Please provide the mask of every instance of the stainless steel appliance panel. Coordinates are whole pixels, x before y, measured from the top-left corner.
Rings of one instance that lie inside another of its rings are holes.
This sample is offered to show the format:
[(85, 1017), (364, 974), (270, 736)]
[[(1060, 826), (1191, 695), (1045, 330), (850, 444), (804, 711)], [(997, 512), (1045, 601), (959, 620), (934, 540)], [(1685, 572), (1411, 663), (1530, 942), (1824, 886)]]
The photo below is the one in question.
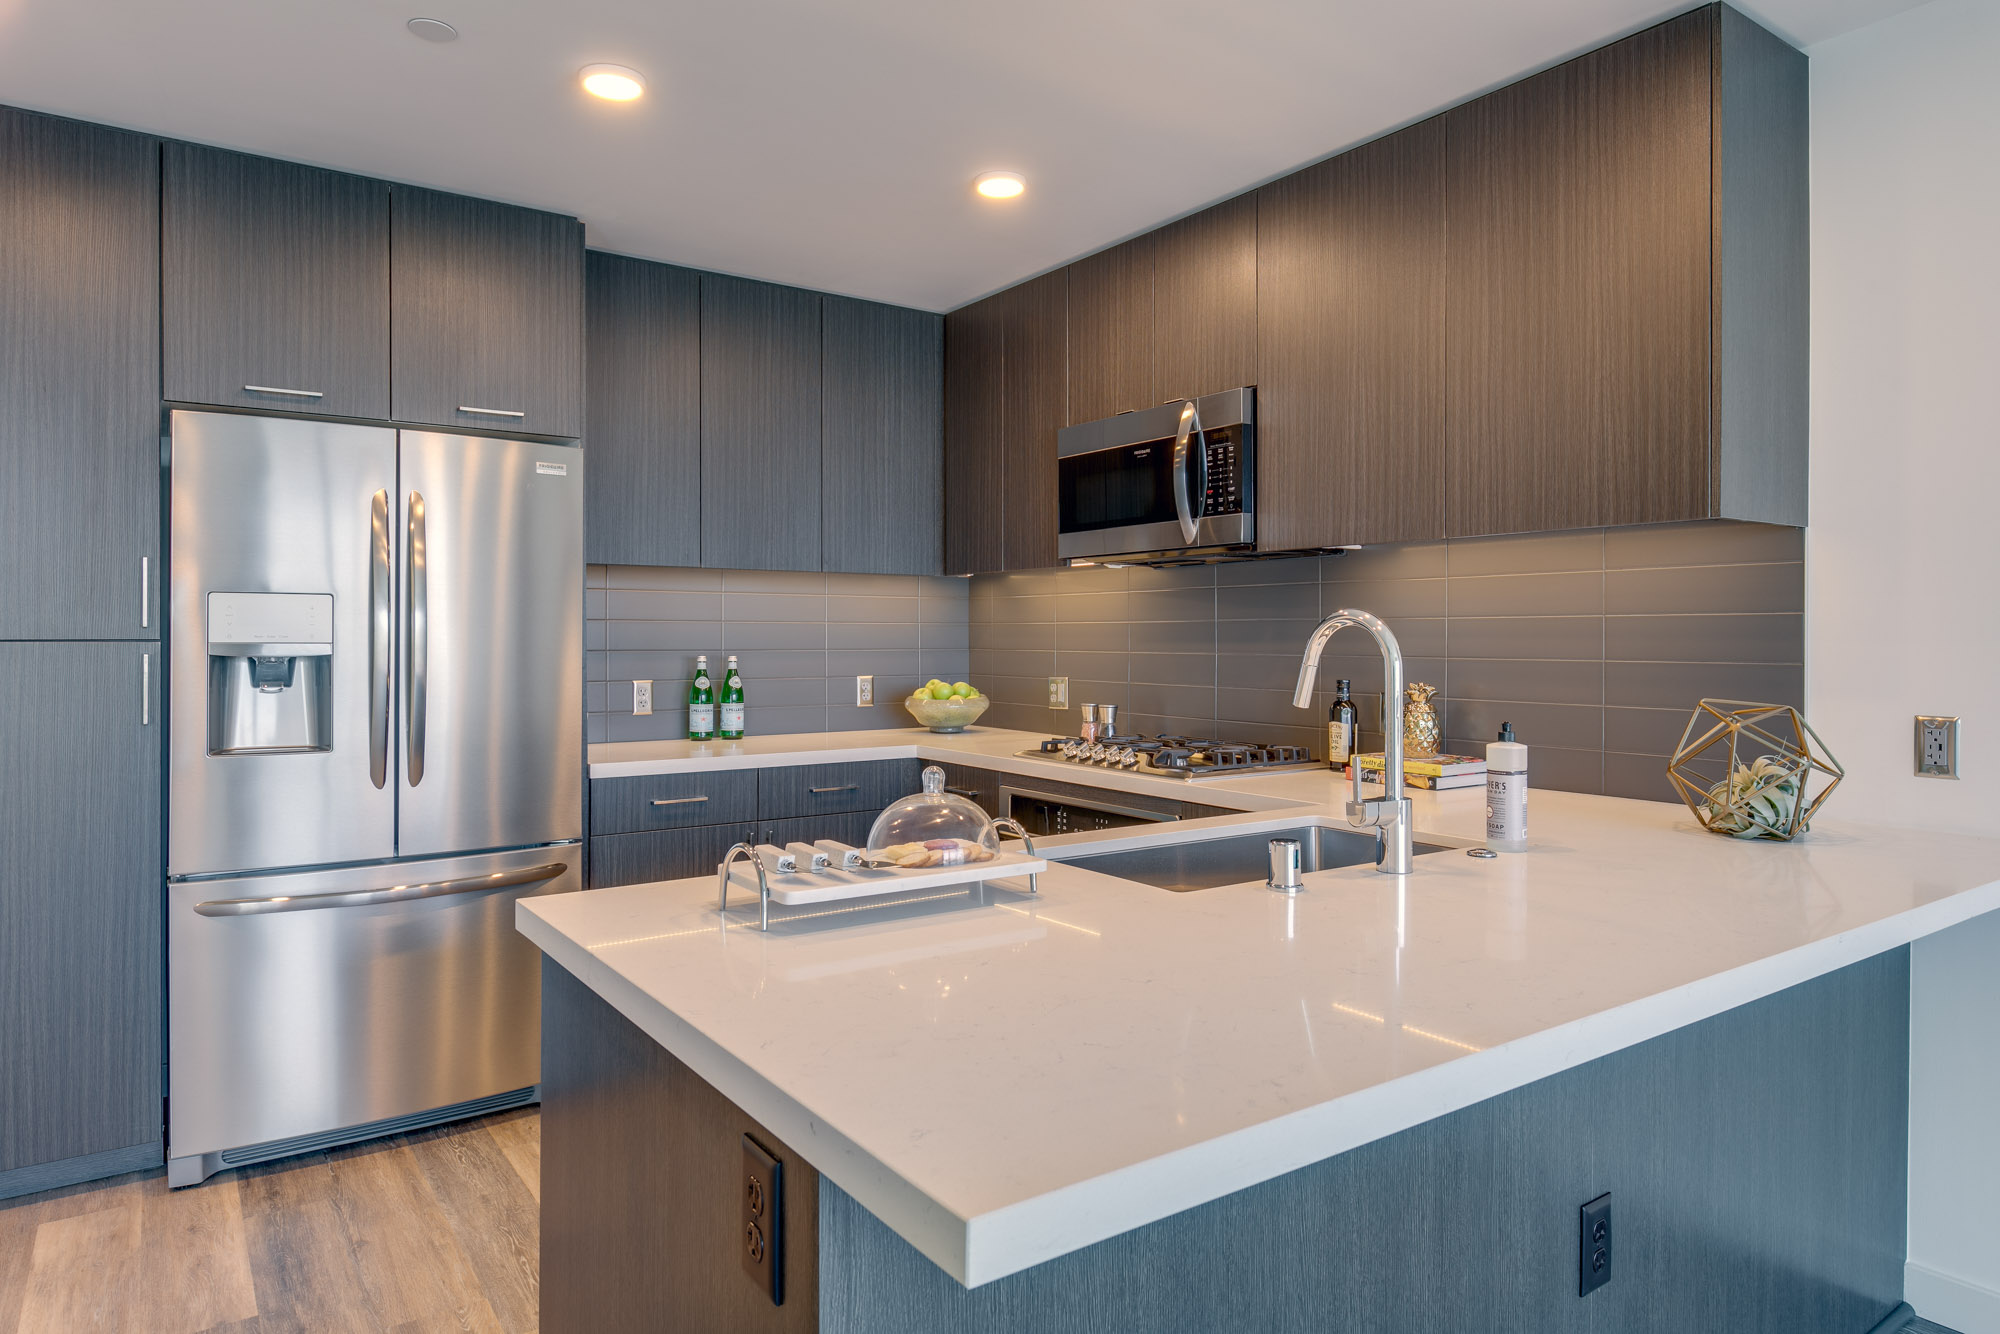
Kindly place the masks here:
[[(180, 875), (386, 858), (395, 854), (395, 783), (372, 772), (386, 757), (391, 600), (387, 544), (397, 485), (396, 433), (390, 429), (177, 410), (170, 416), (170, 716), (169, 875)], [(209, 626), (212, 593), (315, 595), (332, 600), (331, 643), (327, 645), (226, 643), (235, 632)], [(256, 652), (310, 654), (282, 660), (268, 693), (258, 691), (252, 677)], [(265, 730), (275, 743), (264, 751), (255, 744)]]
[(1062, 558), (1232, 558), (1255, 543), (1255, 390), (1245, 387), (1070, 426), (1058, 431), (1058, 555)]
[(419, 1112), (539, 1082), (539, 973), (536, 949), (514, 927), (514, 903), (523, 896), (580, 890), (581, 846), (573, 844), (419, 862), (278, 875), (170, 882), (168, 889), (171, 1158), (177, 1163), (206, 1154)]
[(581, 837), (583, 753), (583, 452), (573, 447), (405, 430), (401, 437), (402, 494), (398, 507), (401, 665), (397, 741), (401, 764), (398, 850), (403, 857), (566, 840)]

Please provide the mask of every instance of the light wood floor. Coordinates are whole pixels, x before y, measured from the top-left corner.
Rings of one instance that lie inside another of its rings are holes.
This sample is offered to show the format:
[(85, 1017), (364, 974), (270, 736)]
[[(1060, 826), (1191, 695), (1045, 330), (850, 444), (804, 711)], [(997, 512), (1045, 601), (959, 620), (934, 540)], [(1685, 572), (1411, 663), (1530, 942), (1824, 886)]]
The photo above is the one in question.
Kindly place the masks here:
[(530, 1332), (538, 1322), (539, 1121), (536, 1109), (522, 1109), (470, 1122), (218, 1174), (199, 1187), (170, 1192), (161, 1170), (0, 1202), (0, 1330), (31, 1334), (195, 1334), (206, 1331), (306, 1334), (428, 1334), (432, 1331)]

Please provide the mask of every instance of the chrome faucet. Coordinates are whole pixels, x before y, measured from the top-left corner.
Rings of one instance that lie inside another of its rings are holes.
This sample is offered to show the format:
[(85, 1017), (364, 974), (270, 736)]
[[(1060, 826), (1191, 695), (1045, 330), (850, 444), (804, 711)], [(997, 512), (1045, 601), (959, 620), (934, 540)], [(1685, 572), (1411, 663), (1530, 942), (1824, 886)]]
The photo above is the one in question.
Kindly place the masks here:
[(1323, 649), (1336, 630), (1355, 625), (1371, 633), (1379, 645), (1384, 660), (1385, 686), (1383, 716), (1385, 755), (1384, 790), (1381, 797), (1364, 800), (1361, 791), (1361, 765), (1350, 759), (1352, 786), (1345, 813), (1351, 826), (1376, 829), (1378, 845), (1377, 869), (1385, 874), (1408, 875), (1413, 861), (1412, 801), (1404, 794), (1404, 748), (1403, 737), (1404, 673), (1402, 653), (1394, 634), (1381, 619), (1364, 611), (1343, 608), (1321, 622), (1308, 639), (1293, 702), (1296, 708), (1310, 709)]

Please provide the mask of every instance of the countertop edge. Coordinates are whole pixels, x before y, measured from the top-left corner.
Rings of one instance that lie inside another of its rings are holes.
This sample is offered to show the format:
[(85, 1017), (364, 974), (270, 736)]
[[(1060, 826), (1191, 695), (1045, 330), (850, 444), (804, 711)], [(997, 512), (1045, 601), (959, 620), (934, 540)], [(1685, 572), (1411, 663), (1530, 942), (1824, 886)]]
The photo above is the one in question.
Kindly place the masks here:
[(1704, 1020), (2000, 908), (2000, 881), (1993, 882), (1595, 1014), (1022, 1200), (968, 1219), (954, 1213), (843, 1135), (534, 913), (531, 898), (516, 907), (519, 930), (627, 1018), (798, 1151), (820, 1171), (960, 1283), (973, 1288), (1334, 1156), (1587, 1062)]

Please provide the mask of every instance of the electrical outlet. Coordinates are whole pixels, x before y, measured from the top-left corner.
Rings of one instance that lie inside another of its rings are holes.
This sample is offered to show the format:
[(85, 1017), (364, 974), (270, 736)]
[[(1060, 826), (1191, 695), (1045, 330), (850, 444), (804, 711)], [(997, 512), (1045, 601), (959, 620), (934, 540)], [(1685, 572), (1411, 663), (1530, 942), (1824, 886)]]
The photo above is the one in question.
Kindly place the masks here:
[(872, 675), (856, 675), (856, 705), (860, 707), (872, 707), (874, 703), (874, 687)]
[(1579, 1296), (1586, 1296), (1608, 1282), (1611, 1278), (1612, 1244), (1610, 1194), (1606, 1193), (1581, 1206), (1579, 1214)]
[(1051, 676), (1048, 680), (1048, 706), (1052, 709), (1060, 709), (1067, 708), (1069, 699), (1068, 678)]
[(773, 1305), (782, 1305), (783, 1165), (747, 1133), (742, 1136), (742, 1172), (738, 1247), (743, 1269), (769, 1296)]
[(1919, 776), (1958, 779), (1960, 720), (1954, 716), (1932, 716), (1918, 715), (1915, 720), (1915, 773)]
[(653, 713), (652, 692), (653, 682), (649, 680), (633, 680), (632, 685), (632, 713), (636, 716), (649, 716)]

